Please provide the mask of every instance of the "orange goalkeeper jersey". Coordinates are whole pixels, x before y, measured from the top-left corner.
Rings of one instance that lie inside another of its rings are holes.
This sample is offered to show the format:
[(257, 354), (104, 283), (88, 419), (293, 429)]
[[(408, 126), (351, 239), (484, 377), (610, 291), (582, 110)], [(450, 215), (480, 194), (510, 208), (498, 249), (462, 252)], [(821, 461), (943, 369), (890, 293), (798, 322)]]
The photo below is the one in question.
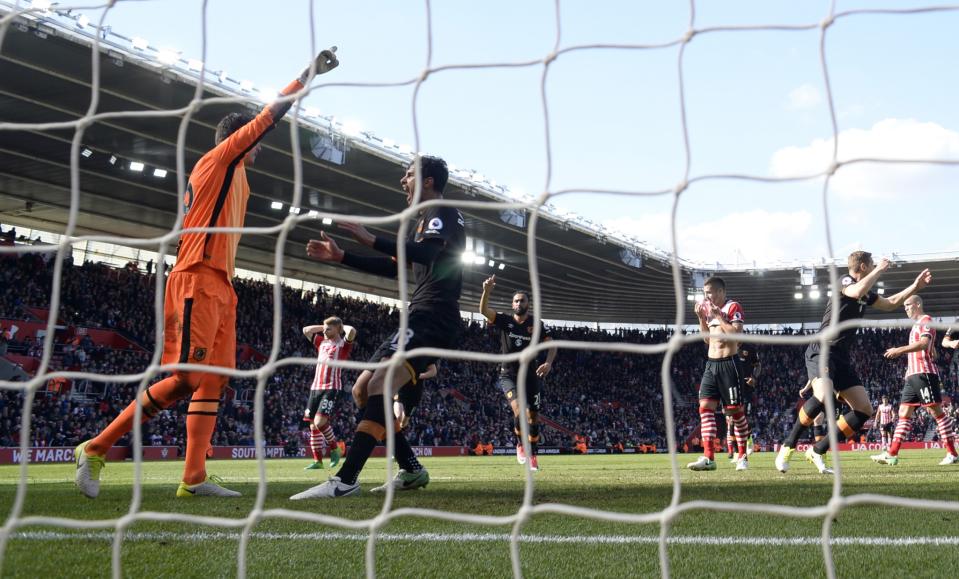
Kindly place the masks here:
[[(244, 165), (244, 157), (276, 123), (268, 105), (251, 121), (239, 129), (203, 156), (194, 166), (184, 198), (184, 217), (183, 228), (206, 227), (243, 227), (250, 191)], [(226, 273), (230, 280), (234, 276), (235, 254), (241, 233), (188, 232), (181, 235), (177, 252), (177, 260), (173, 271), (179, 271), (201, 263)], [(299, 82), (293, 81), (281, 94), (289, 94), (303, 88)]]

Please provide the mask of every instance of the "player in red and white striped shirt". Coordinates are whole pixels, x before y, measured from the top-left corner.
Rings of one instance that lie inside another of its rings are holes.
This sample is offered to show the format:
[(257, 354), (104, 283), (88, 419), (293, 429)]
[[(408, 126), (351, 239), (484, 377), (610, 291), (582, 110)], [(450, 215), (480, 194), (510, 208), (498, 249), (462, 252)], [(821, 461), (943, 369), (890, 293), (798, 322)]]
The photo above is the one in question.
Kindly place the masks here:
[(881, 438), (883, 449), (888, 450), (891, 443), (893, 427), (896, 421), (895, 416), (895, 409), (889, 402), (888, 397), (883, 395), (881, 404), (877, 407), (876, 422), (880, 430)]
[(885, 352), (885, 358), (892, 359), (907, 355), (908, 363), (899, 411), (899, 418), (889, 451), (870, 457), (879, 464), (896, 465), (898, 462), (898, 453), (904, 435), (908, 432), (910, 420), (916, 408), (921, 405), (935, 418), (940, 441), (946, 447), (948, 455), (938, 464), (943, 465), (959, 464), (959, 458), (956, 451), (953, 419), (941, 409), (940, 377), (935, 362), (935, 329), (931, 327), (932, 318), (924, 313), (922, 299), (917, 294), (908, 298), (904, 304), (907, 315), (916, 322), (910, 332), (909, 345), (890, 348)]
[(330, 449), (331, 467), (339, 463), (340, 455), (330, 421), (338, 401), (343, 395), (343, 387), (341, 377), (341, 368), (328, 365), (329, 360), (347, 360), (356, 337), (356, 331), (353, 327), (345, 325), (339, 317), (329, 317), (320, 325), (303, 327), (304, 336), (312, 342), (318, 353), (316, 370), (303, 420), (310, 423), (310, 445), (314, 460), (305, 470), (323, 469), (322, 458), (326, 448)]
[(702, 457), (686, 465), (691, 471), (716, 471), (713, 442), (717, 435), (716, 412), (719, 406), (730, 421), (738, 450), (735, 460), (736, 470), (748, 470), (746, 442), (750, 435), (750, 430), (744, 409), (743, 391), (746, 387), (745, 376), (738, 353), (739, 342), (725, 336), (742, 332), (744, 321), (743, 307), (737, 302), (726, 299), (726, 288), (724, 280), (716, 275), (704, 281), (705, 301), (697, 305), (696, 312), (701, 330), (708, 345), (707, 360), (699, 391), (699, 409), (702, 441), (704, 452)]

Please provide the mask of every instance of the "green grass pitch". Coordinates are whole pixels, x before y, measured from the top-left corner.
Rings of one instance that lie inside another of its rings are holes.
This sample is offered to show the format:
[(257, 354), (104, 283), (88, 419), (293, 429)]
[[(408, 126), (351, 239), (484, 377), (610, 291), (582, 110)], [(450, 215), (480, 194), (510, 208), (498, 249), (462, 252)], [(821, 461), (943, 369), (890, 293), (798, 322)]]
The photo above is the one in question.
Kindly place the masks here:
[[(696, 510), (679, 514), (671, 528), (669, 552), (673, 577), (823, 577), (825, 570), (819, 538), (823, 520), (764, 514)], [(935, 511), (871, 505), (845, 508), (833, 523), (834, 555), (839, 577), (955, 577), (959, 566), (959, 511)], [(524, 577), (659, 577), (658, 524), (613, 523), (562, 514), (537, 514), (524, 526), (520, 552)], [(384, 526), (375, 548), (376, 572), (379, 577), (511, 577), (509, 525), (492, 526), (445, 521), (419, 516), (400, 516)], [(535, 479), (534, 504), (559, 503), (623, 513), (652, 513), (667, 507), (672, 495), (669, 461), (664, 455), (544, 456)], [(249, 577), (363, 577), (367, 531), (268, 517), (257, 523), (246, 553)], [(149, 521), (132, 523), (121, 548), (124, 577), (231, 577), (237, 573), (238, 530), (186, 523)], [(512, 457), (425, 458), (432, 480), (427, 489), (396, 494), (393, 509), (412, 507), (482, 515), (507, 516), (517, 512), (523, 499), (525, 472)], [(796, 457), (787, 476), (774, 471), (772, 453), (754, 454), (749, 472), (736, 472), (724, 459), (715, 473), (681, 472), (682, 501), (705, 500), (802, 506), (824, 505), (831, 496), (833, 482)], [(19, 528), (8, 544), (2, 560), (2, 577), (103, 577), (111, 575), (111, 531), (34, 525)], [(31, 465), (24, 516), (54, 516), (88, 520), (115, 519), (129, 513), (132, 491), (133, 464), (108, 462), (99, 499), (87, 500), (72, 487), (73, 465)], [(959, 467), (939, 467), (940, 451), (905, 451), (898, 467), (875, 466), (865, 453), (844, 453), (843, 494), (870, 493), (928, 499), (959, 500)], [(258, 474), (256, 461), (210, 461), (208, 472), (224, 477), (230, 487), (245, 493), (241, 499), (174, 499), (182, 462), (144, 463), (142, 511), (243, 518), (254, 508)], [(363, 495), (337, 500), (290, 502), (287, 497), (325, 479), (330, 471), (302, 471), (308, 460), (268, 460), (268, 486), (264, 509), (296, 509), (355, 520), (369, 519), (381, 513), (383, 497), (365, 492), (384, 478), (384, 460), (372, 459), (362, 475)], [(19, 467), (0, 467), (0, 508), (6, 521), (13, 506)], [(696, 457), (679, 456), (681, 466)]]

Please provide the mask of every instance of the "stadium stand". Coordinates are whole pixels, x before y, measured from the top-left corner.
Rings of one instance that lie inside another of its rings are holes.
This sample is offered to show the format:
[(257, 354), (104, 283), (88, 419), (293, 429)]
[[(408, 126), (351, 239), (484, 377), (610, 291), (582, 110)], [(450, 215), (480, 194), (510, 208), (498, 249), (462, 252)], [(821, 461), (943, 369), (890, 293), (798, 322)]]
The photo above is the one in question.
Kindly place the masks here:
[[(574, 447), (573, 434), (582, 434), (591, 448), (666, 448), (660, 382), (662, 357), (586, 351), (561, 351), (545, 389), (546, 445)], [(58, 330), (52, 369), (80, 370), (110, 375), (140, 373), (148, 366), (154, 341), (153, 312), (154, 273), (147, 273), (132, 263), (121, 269), (90, 261), (65, 269)], [(508, 409), (493, 385), (494, 365), (487, 362), (445, 361), (411, 421), (409, 437), (413, 445), (475, 447), (479, 442), (502, 446), (513, 445), (512, 424)], [(137, 384), (83, 381), (51, 383), (35, 401), (31, 446), (71, 446), (95, 433), (131, 399)], [(303, 338), (300, 329), (328, 315), (339, 315), (360, 331), (353, 359), (365, 360), (397, 323), (397, 310), (355, 298), (282, 288), (284, 320), (280, 356), (313, 356), (312, 346)], [(757, 444), (768, 447), (781, 438), (790, 424), (805, 377), (801, 346), (759, 347), (763, 370), (755, 396), (752, 420)], [(36, 253), (7, 259), (0, 277), (0, 319), (4, 327), (34, 323), (46, 315), (52, 263)], [(267, 444), (286, 446), (293, 455), (304, 445), (302, 415), (313, 366), (282, 367), (267, 385), (264, 422)], [(237, 279), (235, 285), (238, 296), (238, 368), (255, 369), (272, 347), (273, 288), (269, 282)], [(859, 332), (856, 365), (872, 396), (897, 399), (903, 372), (901, 364), (880, 359), (885, 348), (901, 342), (906, 330), (869, 329)], [(680, 441), (695, 438), (698, 425), (694, 396), (706, 348), (697, 344), (684, 348), (674, 360), (672, 376)], [(253, 445), (252, 379), (233, 380), (228, 395), (234, 403), (222, 405), (214, 445)], [(670, 338), (669, 330), (558, 328), (552, 333), (556, 339), (660, 343)], [(179, 404), (144, 426), (144, 440), (153, 445), (183, 445), (185, 403)], [(22, 394), (8, 390), (0, 392), (0, 446), (18, 445)], [(7, 359), (27, 369), (40, 355), (41, 342), (23, 331), (5, 343)], [(492, 353), (494, 344), (484, 324), (464, 321), (463, 349)], [(914, 423), (912, 440), (933, 440), (935, 425), (921, 412)], [(951, 352), (944, 352), (937, 362), (948, 383), (956, 384)], [(351, 432), (355, 425), (353, 414), (345, 410), (333, 421), (336, 432)], [(107, 345), (92, 338), (115, 335)], [(345, 371), (345, 381), (351, 383), (356, 372)]]

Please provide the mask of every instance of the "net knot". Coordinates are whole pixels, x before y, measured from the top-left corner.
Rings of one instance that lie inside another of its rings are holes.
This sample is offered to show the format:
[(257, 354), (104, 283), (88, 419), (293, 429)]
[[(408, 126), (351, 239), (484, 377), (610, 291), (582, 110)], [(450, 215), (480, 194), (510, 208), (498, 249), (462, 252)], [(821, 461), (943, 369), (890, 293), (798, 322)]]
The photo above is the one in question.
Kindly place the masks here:
[(675, 186), (673, 191), (675, 195), (679, 195), (687, 189), (689, 184), (687, 180), (684, 179)]
[(835, 22), (835, 17), (831, 14), (823, 19), (820, 24), (820, 28), (824, 30), (831, 26)]
[(697, 33), (696, 29), (690, 28), (691, 29), (687, 30), (683, 36), (683, 42), (684, 44), (689, 43), (692, 39)]

